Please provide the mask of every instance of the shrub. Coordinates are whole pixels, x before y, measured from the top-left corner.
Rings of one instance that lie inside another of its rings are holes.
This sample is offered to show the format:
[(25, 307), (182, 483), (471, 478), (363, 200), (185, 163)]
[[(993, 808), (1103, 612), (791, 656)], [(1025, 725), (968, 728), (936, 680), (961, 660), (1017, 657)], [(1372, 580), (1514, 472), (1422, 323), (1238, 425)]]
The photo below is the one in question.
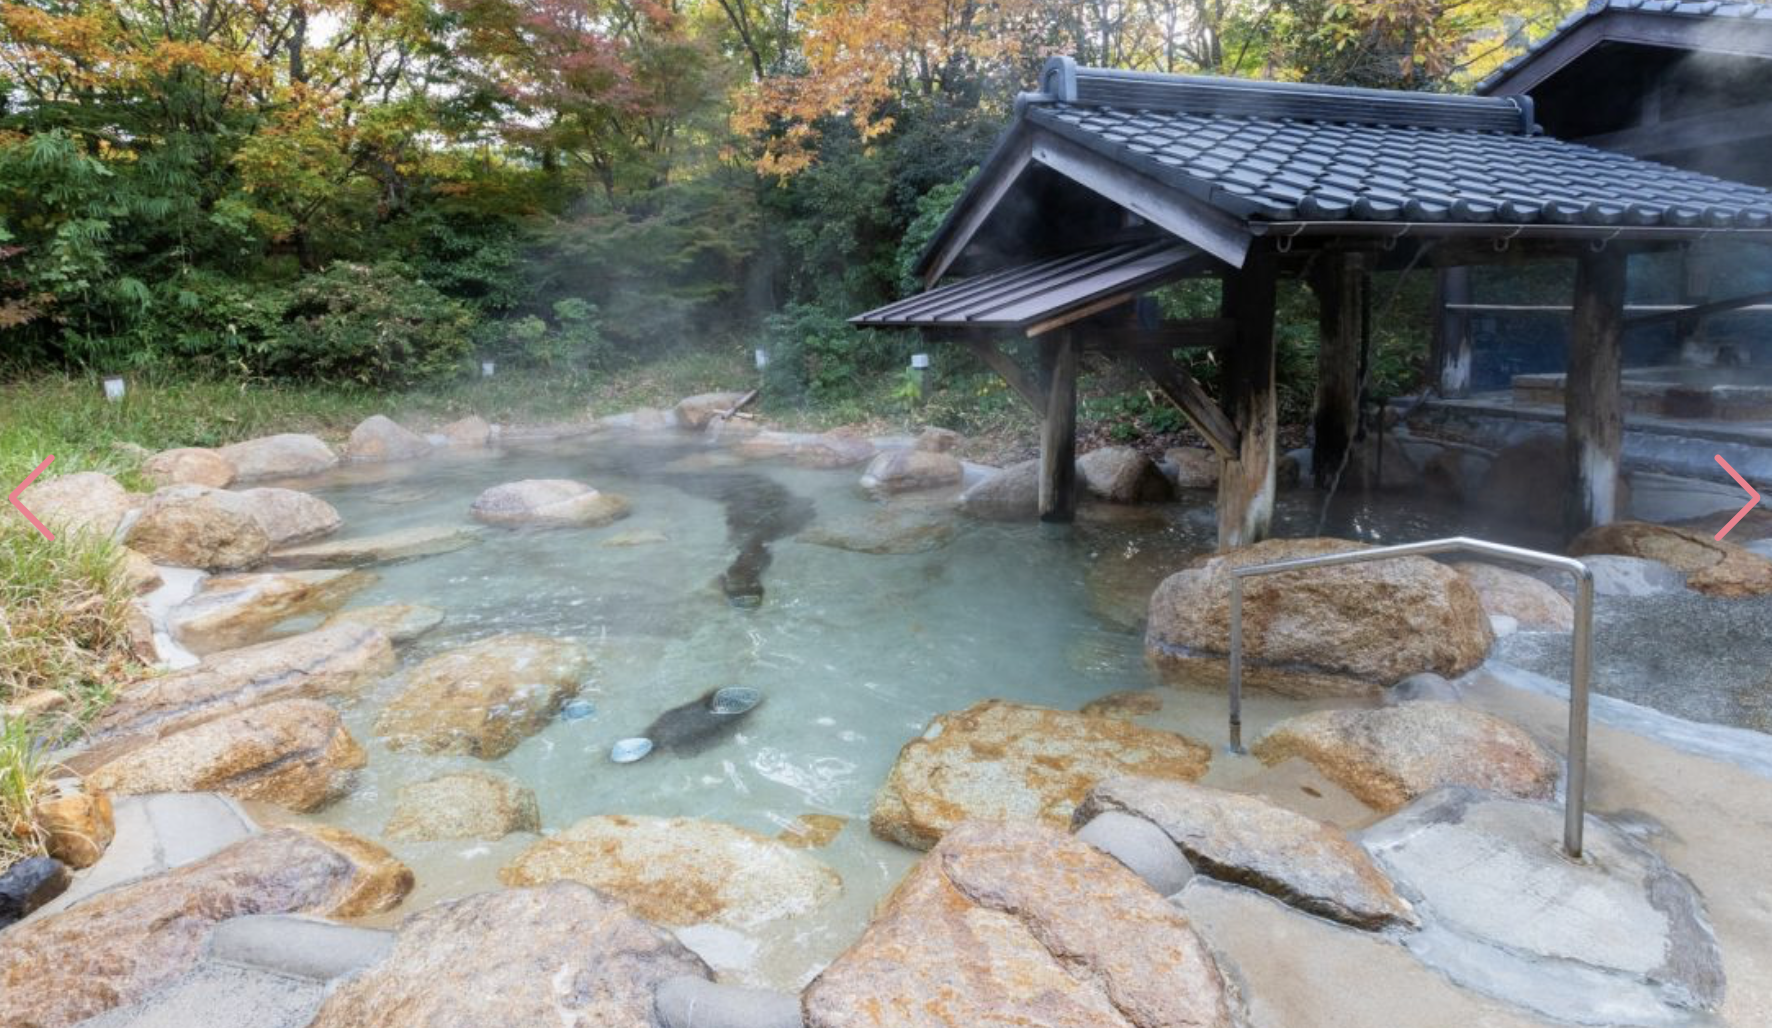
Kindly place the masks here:
[(407, 267), (394, 261), (369, 265), (336, 263), (322, 273), (305, 277), (290, 289), (277, 329), (262, 344), (255, 363), (264, 373), (300, 378), (355, 382), (379, 388), (403, 385), (456, 372), (470, 353), (474, 317), (468, 308), (415, 277)]
[(765, 320), (764, 346), (771, 355), (764, 381), (773, 398), (791, 402), (808, 402), (821, 405), (852, 399), (858, 395), (865, 376), (894, 368), (906, 344), (873, 332), (857, 330), (840, 314), (814, 304), (791, 304)]

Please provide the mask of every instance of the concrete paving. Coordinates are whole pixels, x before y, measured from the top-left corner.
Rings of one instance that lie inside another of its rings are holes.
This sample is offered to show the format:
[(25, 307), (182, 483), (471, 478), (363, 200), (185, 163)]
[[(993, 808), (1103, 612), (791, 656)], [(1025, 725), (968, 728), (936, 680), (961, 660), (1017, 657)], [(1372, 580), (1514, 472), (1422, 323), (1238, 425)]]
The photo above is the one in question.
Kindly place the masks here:
[(1716, 1009), (1724, 994), (1722, 958), (1696, 889), (1655, 855), (1621, 831), (1590, 816), (1582, 860), (1568, 860), (1559, 849), (1563, 811), (1556, 805), (1507, 799), (1471, 790), (1449, 789), (1433, 793), (1367, 831), (1363, 842), (1421, 914), (1423, 928), (1399, 939), (1417, 958), (1471, 989), (1553, 1017), (1581, 1024), (1679, 1025), (1689, 1023), (1693, 1012)]
[(325, 996), (325, 984), (319, 981), (207, 961), (182, 978), (138, 1004), (117, 1008), (78, 1024), (75, 1028), (300, 1028), (310, 1023)]
[(73, 885), (55, 900), (38, 910), (26, 920), (48, 916), (106, 889), (199, 860), (257, 831), (257, 826), (236, 802), (218, 794), (154, 794), (114, 798), (115, 840), (93, 867), (78, 875)]

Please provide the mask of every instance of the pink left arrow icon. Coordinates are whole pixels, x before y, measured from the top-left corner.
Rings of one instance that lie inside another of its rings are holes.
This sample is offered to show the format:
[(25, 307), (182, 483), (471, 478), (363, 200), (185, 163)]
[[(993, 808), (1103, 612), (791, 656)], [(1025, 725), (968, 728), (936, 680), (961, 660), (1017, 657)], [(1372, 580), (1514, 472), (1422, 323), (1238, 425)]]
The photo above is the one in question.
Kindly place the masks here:
[(19, 497), (50, 465), (56, 459), (52, 455), (47, 458), (16, 487), (7, 497), (9, 503), (18, 510), (33, 527), (48, 540), (53, 541), (55, 537), (24, 505)]

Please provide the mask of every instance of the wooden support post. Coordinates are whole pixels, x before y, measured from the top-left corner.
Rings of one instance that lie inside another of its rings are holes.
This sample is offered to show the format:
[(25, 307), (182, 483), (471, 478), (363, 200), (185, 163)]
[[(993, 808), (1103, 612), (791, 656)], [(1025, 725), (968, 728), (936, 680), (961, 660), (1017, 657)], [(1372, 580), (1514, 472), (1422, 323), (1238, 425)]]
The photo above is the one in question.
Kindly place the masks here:
[(1237, 324), (1237, 339), (1221, 353), (1222, 405), (1239, 434), (1238, 457), (1223, 462), (1218, 489), (1218, 546), (1221, 551), (1258, 542), (1269, 535), (1276, 487), (1277, 406), (1275, 382), (1275, 339), (1276, 261), (1270, 252), (1251, 252), (1243, 268), (1225, 278), (1225, 308)]
[(1621, 247), (1610, 246), (1597, 253), (1587, 251), (1578, 257), (1565, 394), (1566, 451), (1570, 484), (1565, 524), (1571, 537), (1586, 528), (1615, 521), (1623, 435), (1621, 388), (1621, 339), (1626, 282), (1626, 254)]
[(1435, 307), (1437, 314), (1433, 344), (1440, 396), (1450, 399), (1467, 397), (1471, 392), (1472, 360), (1471, 318), (1467, 311), (1447, 309), (1449, 304), (1471, 304), (1472, 294), (1469, 267), (1444, 267), (1438, 271)]
[(1071, 331), (1061, 330), (1041, 341), (1041, 369), (1045, 387), (1047, 406), (1042, 425), (1039, 488), (1039, 513), (1041, 520), (1049, 522), (1070, 522), (1074, 517), (1077, 500), (1076, 473), (1076, 405), (1077, 349)]
[[(1710, 301), (1710, 250), (1699, 241), (1688, 245), (1680, 254), (1680, 266), (1682, 282), (1681, 303), (1690, 306), (1702, 306)], [(1674, 341), (1680, 348), (1680, 359), (1685, 360), (1688, 356), (1688, 351), (1703, 339), (1703, 320), (1700, 316), (1675, 320)]]
[(1343, 464), (1357, 428), (1359, 415), (1359, 363), (1368, 284), (1362, 254), (1324, 253), (1312, 285), (1319, 303), (1319, 343), (1313, 421), (1312, 465), (1314, 482), (1319, 489), (1328, 489)]

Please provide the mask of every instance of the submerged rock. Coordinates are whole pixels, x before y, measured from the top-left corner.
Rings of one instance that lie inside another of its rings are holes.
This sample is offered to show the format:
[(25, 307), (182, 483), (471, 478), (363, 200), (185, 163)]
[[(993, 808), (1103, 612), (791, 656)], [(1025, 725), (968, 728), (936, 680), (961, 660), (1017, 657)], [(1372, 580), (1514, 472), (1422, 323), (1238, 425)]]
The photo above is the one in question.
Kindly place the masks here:
[(654, 991), (664, 980), (683, 975), (711, 978), (707, 965), (667, 933), (634, 917), (622, 904), (576, 884), (560, 883), (543, 888), (494, 891), (439, 904), (406, 919), (388, 957), (337, 988), (317, 1013), (310, 1028), (406, 1028), (556, 1026), (578, 1028), (642, 1028), (653, 1024)]
[(799, 849), (813, 849), (822, 848), (834, 841), (849, 821), (845, 818), (830, 814), (801, 814), (778, 833), (776, 839), (785, 845)]
[(257, 518), (252, 504), (242, 500), (239, 494), (200, 486), (176, 486), (160, 489), (149, 497), (127, 535), (126, 544), (159, 564), (215, 571), (246, 569), (260, 562), (270, 549), (270, 537)]
[(929, 552), (948, 546), (958, 533), (953, 521), (924, 514), (909, 514), (888, 508), (868, 514), (815, 523), (797, 536), (800, 542), (858, 553), (877, 555), (906, 555)]
[[(1247, 579), (1243, 582), (1244, 684), (1299, 697), (1376, 696), (1383, 686), (1423, 670), (1456, 677), (1483, 661), (1493, 641), (1492, 628), (1473, 587), (1453, 569), (1422, 557), (1403, 558)], [(1165, 580), (1150, 600), (1146, 655), (1168, 682), (1222, 690), (1228, 677), (1230, 570), (1236, 567), (1365, 548), (1361, 544), (1327, 538), (1272, 540), (1206, 558)]]
[(1077, 460), (1076, 467), (1079, 482), (1090, 495), (1109, 503), (1163, 502), (1173, 498), (1173, 489), (1169, 481), (1152, 461), (1134, 448), (1125, 446), (1110, 446), (1091, 451)]
[(385, 830), (386, 837), (399, 841), (429, 841), (459, 839), (495, 841), (515, 832), (532, 832), (540, 830), (539, 809), (534, 791), (507, 776), (486, 771), (466, 771), (446, 774), (400, 788), (393, 816)]
[(197, 594), (167, 612), (169, 633), (190, 652), (201, 655), (237, 648), (257, 642), (278, 623), (295, 616), (332, 609), (375, 581), (373, 574), (357, 571), (330, 570), (217, 576), (205, 580)]
[(1195, 780), (1205, 773), (1212, 755), (1209, 747), (1176, 734), (1140, 727), (1124, 721), (988, 699), (963, 711), (937, 716), (922, 736), (904, 746), (874, 803), (869, 825), (875, 836), (917, 849), (928, 849), (959, 822), (972, 818), (1038, 820), (1053, 826), (1068, 826), (1075, 806), (1102, 780), (1128, 775)]
[(958, 459), (944, 453), (910, 449), (902, 449), (879, 454), (869, 464), (859, 482), (863, 490), (877, 496), (950, 487), (960, 484), (964, 476), (964, 467)]
[(1113, 718), (1127, 720), (1159, 712), (1164, 707), (1163, 698), (1158, 690), (1125, 690), (1109, 694), (1083, 705), (1079, 712), (1087, 716)]
[(638, 915), (656, 923), (678, 926), (712, 923), (741, 929), (810, 912), (838, 895), (842, 880), (825, 864), (779, 841), (720, 822), (699, 819), (612, 815), (587, 818), (531, 846), (500, 872), (501, 881), (510, 886), (530, 886), (565, 880), (586, 885), (628, 904)]
[(628, 548), (666, 543), (670, 541), (669, 536), (659, 530), (634, 530), (615, 533), (600, 541), (599, 545), (606, 548)]
[(1161, 828), (1199, 874), (1260, 890), (1306, 912), (1360, 928), (1373, 930), (1418, 923), (1412, 909), (1363, 850), (1337, 828), (1257, 798), (1172, 780), (1120, 778), (1098, 784), (1073, 816), (1078, 828), (1105, 812), (1120, 811), (1146, 819)]
[(500, 527), (600, 527), (626, 516), (629, 510), (628, 501), (619, 495), (602, 493), (582, 483), (559, 479), (537, 479), (509, 483), (487, 489), (471, 504), (470, 513), (476, 520)]
[(465, 548), (478, 540), (480, 530), (459, 526), (428, 526), (397, 530), (372, 536), (334, 540), (280, 549), (270, 554), (269, 561), (279, 567), (293, 569), (356, 567), (409, 560), (451, 552)]
[(129, 493), (109, 475), (97, 472), (79, 472), (37, 481), (22, 494), (21, 501), (53, 532), (60, 534), (85, 533), (105, 537), (113, 536), (136, 503)]
[(1428, 929), (1400, 940), (1420, 959), (1464, 986), (1561, 1021), (1641, 1025), (1690, 1025), (1694, 1011), (1713, 1011), (1722, 1003), (1725, 987), (1723, 960), (1696, 888), (1655, 854), (1600, 818), (1586, 818), (1582, 860), (1569, 860), (1556, 848), (1564, 826), (1562, 807), (1449, 788), (1427, 796), (1366, 832), (1365, 845), (1421, 910)]
[(973, 517), (989, 520), (1030, 520), (1038, 517), (1040, 461), (1036, 459), (1009, 466), (998, 471), (968, 488), (960, 496), (958, 504), (961, 511)]
[(666, 711), (657, 717), (640, 736), (652, 742), (655, 747), (669, 750), (678, 755), (694, 755), (717, 743), (755, 709), (755, 704), (739, 709), (722, 709), (716, 700), (723, 690), (714, 689), (693, 700)]
[(1641, 522), (1621, 522), (1589, 529), (1576, 538), (1569, 548), (1572, 555), (1609, 554), (1657, 560), (1686, 575), (1686, 585), (1697, 592), (1723, 598), (1739, 598), (1772, 594), (1772, 560), (1726, 540), (1720, 541), (1696, 531)]
[(376, 724), (376, 731), (392, 749), (469, 755), (487, 759), (502, 757), (551, 721), (565, 700), (576, 694), (592, 663), (589, 652), (579, 643), (526, 633), (513, 633), (488, 638), (428, 659), (407, 674), (405, 687), (384, 709)]
[(375, 631), (356, 627), (338, 627), (311, 632), (246, 648), (212, 654), (192, 668), (136, 683), (123, 689), (113, 703), (90, 725), (82, 749), (64, 760), (73, 771), (83, 772), (164, 735), (231, 713), (276, 700), (353, 694), (394, 667), (394, 653), (386, 637)]
[(1573, 606), (1567, 598), (1540, 579), (1490, 564), (1470, 562), (1456, 565), (1456, 569), (1476, 590), (1485, 610), (1490, 616), (1512, 617), (1522, 629), (1536, 631), (1572, 631), (1574, 623)]
[(733, 452), (752, 459), (784, 459), (797, 466), (819, 469), (838, 469), (860, 465), (875, 456), (876, 448), (869, 440), (838, 434), (812, 435), (764, 430), (735, 443)]
[(324, 442), (311, 435), (288, 433), (259, 438), (223, 447), (216, 452), (235, 467), (237, 480), (243, 481), (257, 479), (311, 475), (338, 465), (338, 457)]
[(348, 626), (363, 627), (379, 631), (395, 644), (405, 643), (424, 635), (441, 624), (445, 616), (443, 610), (420, 604), (400, 604), (396, 603), (351, 609), (335, 613), (322, 623), (321, 628)]
[(315, 835), (291, 828), (249, 837), (193, 864), (106, 890), (66, 910), (8, 929), (0, 958), (0, 1023), (18, 1028), (65, 1028), (104, 1011), (138, 1002), (185, 974), (200, 961), (208, 935), (217, 924), (240, 915), (287, 913), (326, 917), (361, 912), (366, 882), (386, 877), (384, 866), (364, 867), (359, 858), (374, 846), (359, 839), (349, 852)]
[[(1539, 435), (1505, 447), (1496, 453), (1474, 496), (1484, 507), (1506, 517), (1543, 527), (1557, 527), (1563, 524), (1570, 488), (1569, 464), (1565, 456), (1565, 442), (1560, 431), (1553, 435)], [(1616, 487), (1615, 510), (1629, 510), (1631, 494), (1627, 478), (1620, 474)]]
[(429, 455), (433, 446), (423, 437), (401, 426), (383, 415), (373, 415), (357, 425), (351, 433), (345, 450), (353, 462), (381, 462), (417, 459)]
[(912, 444), (916, 450), (934, 453), (950, 453), (958, 449), (965, 441), (963, 435), (953, 430), (934, 426), (924, 427)]
[(236, 494), (264, 530), (272, 548), (289, 546), (319, 538), (338, 530), (343, 520), (331, 505), (307, 493), (294, 490), (262, 487), (242, 491)]
[(367, 756), (345, 728), (337, 712), (323, 702), (293, 698), (257, 706), (167, 734), (89, 772), (85, 779), (95, 788), (123, 795), (168, 792), (221, 792), (241, 799), (258, 800), (299, 812), (317, 811), (347, 794), (355, 784), (356, 772), (367, 765)]
[(958, 826), (905, 877), (857, 943), (835, 959), (807, 988), (801, 997), (807, 1028), (980, 1028), (984, 1026), (1033, 1025), (1085, 1028), (1230, 1028), (1234, 1023), (1223, 977), (1210, 954), (1181, 913), (1113, 858), (1060, 831), (1034, 823), (977, 821)]
[(143, 475), (157, 487), (177, 485), (200, 485), (215, 488), (227, 488), (233, 481), (237, 473), (232, 463), (215, 450), (203, 448), (175, 448), (152, 455), (145, 460), (142, 466)]
[(1426, 793), (1445, 786), (1469, 786), (1520, 798), (1548, 798), (1554, 793), (1561, 771), (1561, 762), (1518, 727), (1490, 714), (1452, 703), (1425, 700), (1380, 708), (1320, 710), (1277, 723), (1251, 749), (1267, 765), (1296, 756), (1315, 766), (1319, 772), (1374, 809), (1389, 812)]

